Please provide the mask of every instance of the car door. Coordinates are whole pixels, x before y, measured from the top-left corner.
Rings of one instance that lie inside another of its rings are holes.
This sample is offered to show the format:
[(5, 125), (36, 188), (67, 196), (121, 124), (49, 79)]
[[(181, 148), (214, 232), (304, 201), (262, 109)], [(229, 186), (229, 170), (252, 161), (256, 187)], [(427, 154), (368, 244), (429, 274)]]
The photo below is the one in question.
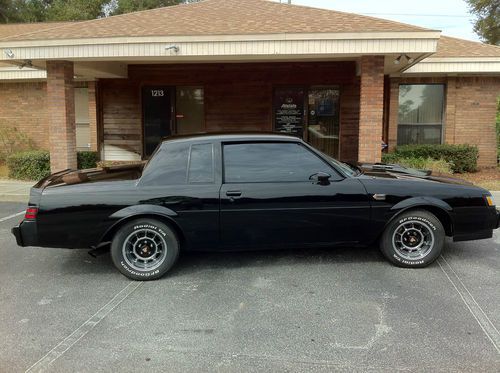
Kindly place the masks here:
[(328, 163), (300, 142), (242, 142), (223, 144), (223, 165), (224, 169), (223, 182), (220, 193), (221, 207), (220, 212), (221, 242), (228, 249), (239, 248), (294, 247), (308, 245), (327, 245), (359, 242), (363, 235), (363, 227), (369, 223), (370, 205), (364, 188), (360, 181), (353, 177), (344, 177)]

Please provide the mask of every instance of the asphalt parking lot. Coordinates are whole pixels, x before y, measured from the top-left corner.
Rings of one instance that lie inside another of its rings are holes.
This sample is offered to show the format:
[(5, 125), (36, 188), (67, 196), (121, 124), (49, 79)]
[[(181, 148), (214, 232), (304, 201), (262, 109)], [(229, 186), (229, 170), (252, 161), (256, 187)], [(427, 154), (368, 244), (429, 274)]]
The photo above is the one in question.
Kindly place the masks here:
[(83, 250), (66, 250), (17, 247), (9, 230), (20, 218), (3, 219), (24, 209), (23, 203), (0, 203), (0, 372), (41, 371), (169, 371), (360, 371), (500, 371), (500, 232), (496, 231), (494, 239), (464, 243), (447, 243), (442, 257), (428, 268), (413, 271), (390, 266), (375, 249), (346, 249), (237, 253), (196, 253), (183, 255), (174, 271), (162, 280), (144, 283), (129, 281), (115, 270), (108, 255), (92, 258)]

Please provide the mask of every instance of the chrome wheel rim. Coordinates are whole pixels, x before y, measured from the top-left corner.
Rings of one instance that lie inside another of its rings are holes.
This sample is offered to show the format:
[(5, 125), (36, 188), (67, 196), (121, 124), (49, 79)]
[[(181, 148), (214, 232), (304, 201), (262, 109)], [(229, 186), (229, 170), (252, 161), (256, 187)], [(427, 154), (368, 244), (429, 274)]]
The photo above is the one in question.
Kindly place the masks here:
[(413, 261), (422, 259), (430, 253), (434, 245), (435, 240), (432, 228), (425, 222), (417, 220), (409, 220), (402, 223), (395, 229), (392, 239), (393, 247), (401, 257), (407, 260)]
[(157, 232), (151, 229), (144, 228), (133, 232), (126, 238), (122, 247), (122, 251), (125, 261), (129, 266), (138, 271), (150, 271), (159, 267), (165, 261), (167, 250), (167, 245), (165, 239)]

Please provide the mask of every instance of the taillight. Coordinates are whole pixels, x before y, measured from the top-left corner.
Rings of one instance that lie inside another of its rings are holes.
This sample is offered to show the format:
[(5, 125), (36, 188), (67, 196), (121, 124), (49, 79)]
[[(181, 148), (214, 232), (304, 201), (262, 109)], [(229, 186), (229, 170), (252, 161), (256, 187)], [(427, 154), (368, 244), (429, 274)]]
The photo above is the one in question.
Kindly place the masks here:
[(32, 220), (36, 219), (37, 214), (38, 212), (38, 208), (34, 207), (28, 207), (25, 213), (25, 219), (29, 219)]

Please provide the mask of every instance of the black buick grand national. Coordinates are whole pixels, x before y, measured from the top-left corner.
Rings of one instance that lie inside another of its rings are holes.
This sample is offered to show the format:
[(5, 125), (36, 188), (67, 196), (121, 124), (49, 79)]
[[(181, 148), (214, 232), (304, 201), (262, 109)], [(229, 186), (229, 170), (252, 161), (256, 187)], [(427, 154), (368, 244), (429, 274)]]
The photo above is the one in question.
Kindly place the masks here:
[(366, 165), (360, 168), (341, 163), (323, 154), (297, 138), (274, 134), (216, 134), (210, 135), (172, 138), (163, 142), (146, 164), (77, 171), (68, 170), (51, 175), (34, 186), (24, 220), (13, 229), (18, 245), (69, 248), (92, 248), (110, 246), (112, 259), (117, 268), (129, 278), (143, 280), (159, 278), (170, 270), (183, 250), (234, 250), (379, 244), (383, 254), (390, 262), (403, 267), (424, 267), (437, 260), (447, 235), (457, 241), (489, 238), (499, 225), (499, 214), (489, 192), (474, 186), (390, 165)]

